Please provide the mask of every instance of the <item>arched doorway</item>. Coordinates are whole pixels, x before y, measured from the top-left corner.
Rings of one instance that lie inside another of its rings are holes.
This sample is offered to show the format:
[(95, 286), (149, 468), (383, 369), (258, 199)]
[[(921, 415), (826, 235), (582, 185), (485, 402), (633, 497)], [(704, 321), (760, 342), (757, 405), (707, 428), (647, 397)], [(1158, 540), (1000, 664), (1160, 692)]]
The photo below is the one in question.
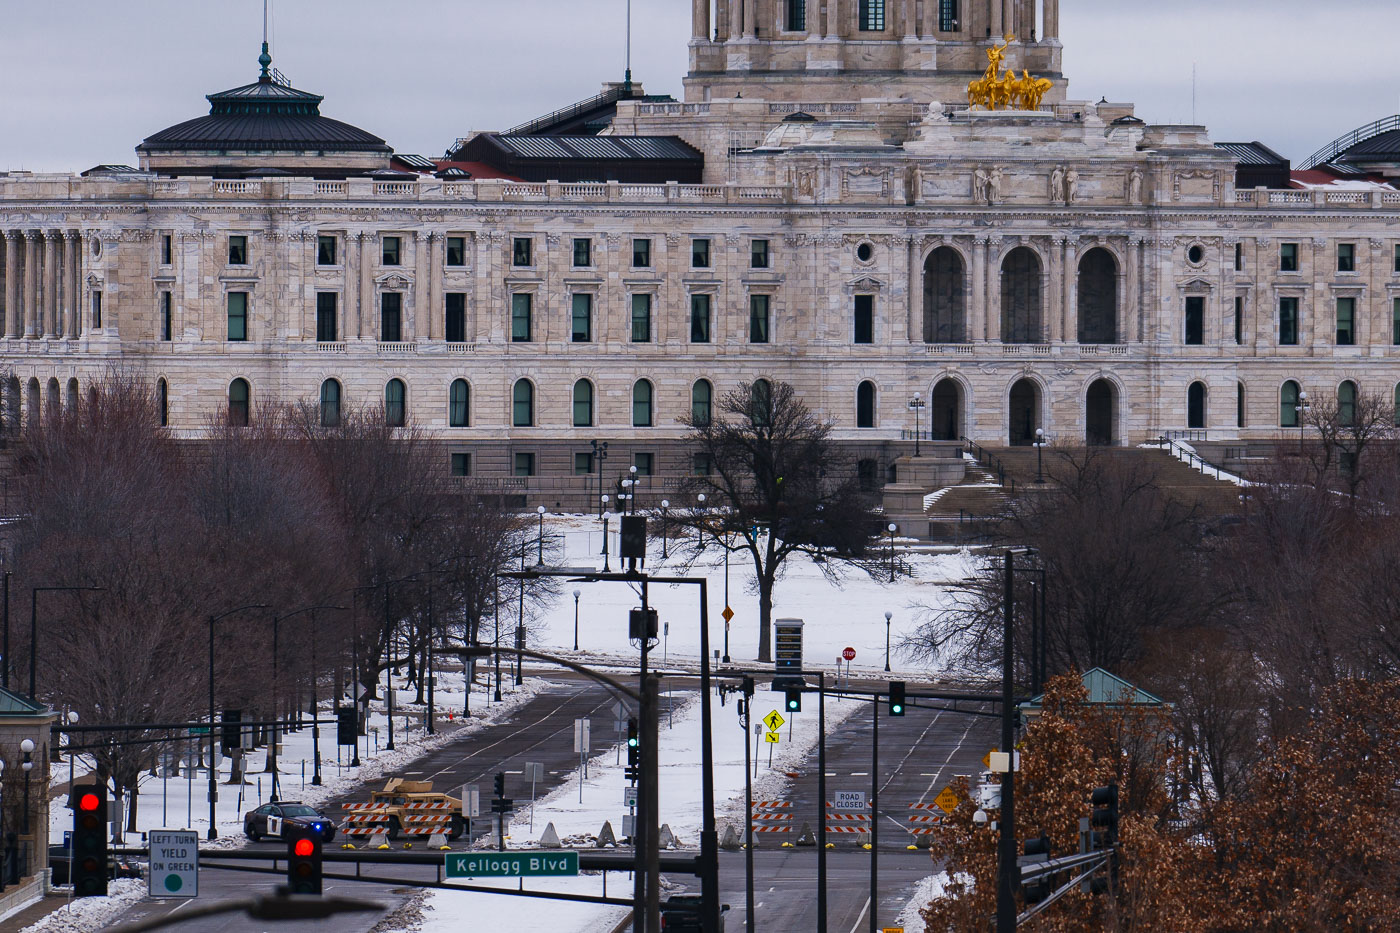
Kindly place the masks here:
[(933, 389), (931, 401), (932, 440), (956, 440), (960, 438), (963, 430), (963, 415), (962, 386), (955, 380), (948, 377), (939, 381)]
[(1009, 443), (1013, 446), (1029, 446), (1034, 442), (1036, 429), (1040, 427), (1040, 393), (1038, 385), (1032, 379), (1021, 379), (1011, 387), (1009, 399)]
[(1114, 428), (1116, 417), (1116, 393), (1113, 384), (1105, 379), (1098, 379), (1089, 386), (1086, 396), (1085, 421), (1086, 425), (1086, 442), (1088, 446), (1111, 446), (1115, 443)]
[(1022, 246), (1014, 249), (1003, 260), (1001, 278), (1001, 342), (1009, 344), (1035, 344), (1044, 342), (1043, 320), (1041, 298), (1041, 263), (1037, 254), (1030, 248)]
[(1187, 427), (1191, 429), (1204, 429), (1206, 425), (1206, 386), (1200, 382), (1192, 382), (1188, 389), (1188, 422)]
[(929, 343), (965, 343), (967, 339), (965, 310), (966, 306), (966, 281), (962, 256), (954, 248), (942, 246), (931, 252), (924, 265), (924, 342)]
[(26, 389), (26, 418), (28, 425), (34, 428), (39, 428), (41, 414), (41, 399), (40, 386), (37, 378), (30, 377)]
[(1116, 260), (1109, 250), (1099, 247), (1088, 251), (1080, 261), (1078, 283), (1078, 343), (1083, 344), (1114, 344), (1119, 342), (1117, 330), (1117, 291), (1118, 269)]

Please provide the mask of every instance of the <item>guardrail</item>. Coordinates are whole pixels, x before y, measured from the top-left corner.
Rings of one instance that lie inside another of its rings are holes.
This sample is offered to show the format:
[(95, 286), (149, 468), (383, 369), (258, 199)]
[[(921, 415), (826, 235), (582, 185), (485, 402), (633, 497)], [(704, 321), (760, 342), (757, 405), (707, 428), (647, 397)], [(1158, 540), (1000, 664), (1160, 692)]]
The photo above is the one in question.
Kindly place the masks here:
[(965, 449), (978, 461), (988, 466), (996, 474), (999, 485), (1008, 490), (1013, 497), (1016, 493), (1017, 484), (1014, 477), (1008, 478), (1006, 468), (999, 458), (987, 451), (979, 445), (965, 436), (961, 438), (965, 445)]

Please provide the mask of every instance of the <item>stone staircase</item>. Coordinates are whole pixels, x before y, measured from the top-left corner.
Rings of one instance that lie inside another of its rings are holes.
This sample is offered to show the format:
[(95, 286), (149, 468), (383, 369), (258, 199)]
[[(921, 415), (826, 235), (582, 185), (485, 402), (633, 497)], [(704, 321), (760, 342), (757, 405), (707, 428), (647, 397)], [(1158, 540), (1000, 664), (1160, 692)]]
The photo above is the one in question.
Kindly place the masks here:
[(1009, 489), (999, 484), (997, 475), (979, 462), (969, 460), (963, 483), (943, 489), (926, 511), (930, 524), (930, 537), (966, 541), (988, 535), (1005, 513), (1010, 500)]

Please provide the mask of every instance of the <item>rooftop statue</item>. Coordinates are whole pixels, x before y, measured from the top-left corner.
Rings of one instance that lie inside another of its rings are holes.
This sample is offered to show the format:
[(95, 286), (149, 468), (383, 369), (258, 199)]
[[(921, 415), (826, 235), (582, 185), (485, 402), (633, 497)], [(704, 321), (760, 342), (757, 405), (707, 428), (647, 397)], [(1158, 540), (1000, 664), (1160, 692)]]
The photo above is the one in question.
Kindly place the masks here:
[(1020, 110), (1038, 110), (1044, 96), (1054, 85), (1049, 79), (1032, 77), (1024, 68), (1020, 78), (1016, 77), (1014, 69), (1010, 69), (1003, 73), (1001, 67), (1014, 36), (1007, 35), (1000, 46), (995, 45), (986, 51), (990, 64), (982, 77), (970, 83), (968, 87), (969, 104), (991, 110), (1013, 109)]

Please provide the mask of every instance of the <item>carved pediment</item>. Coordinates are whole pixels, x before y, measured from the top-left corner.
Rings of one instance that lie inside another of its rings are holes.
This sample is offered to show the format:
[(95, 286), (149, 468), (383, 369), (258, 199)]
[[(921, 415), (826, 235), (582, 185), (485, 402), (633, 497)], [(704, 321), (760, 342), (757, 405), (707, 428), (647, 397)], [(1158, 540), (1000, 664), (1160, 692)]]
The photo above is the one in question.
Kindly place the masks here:
[(886, 287), (884, 283), (870, 276), (862, 276), (848, 282), (847, 288), (858, 291), (881, 290)]
[(1203, 278), (1194, 278), (1178, 285), (1179, 289), (1190, 291), (1212, 291), (1215, 286), (1209, 281)]
[(411, 287), (413, 283), (412, 276), (396, 271), (383, 274), (375, 278), (375, 283), (380, 289), (395, 290), (402, 290)]

